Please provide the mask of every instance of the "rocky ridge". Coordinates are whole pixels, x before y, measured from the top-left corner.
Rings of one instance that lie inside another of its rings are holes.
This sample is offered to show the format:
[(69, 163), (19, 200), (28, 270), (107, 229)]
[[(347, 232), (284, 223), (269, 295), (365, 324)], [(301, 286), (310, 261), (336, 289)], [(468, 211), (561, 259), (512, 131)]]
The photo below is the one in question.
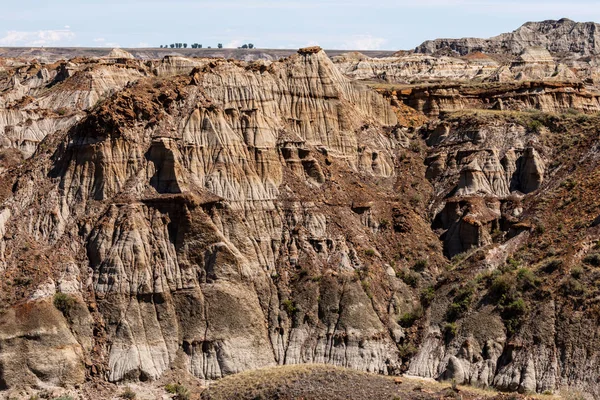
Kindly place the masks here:
[(526, 49), (532, 47), (542, 47), (556, 54), (568, 54), (581, 56), (600, 55), (600, 47), (599, 24), (592, 22), (580, 23), (565, 18), (558, 20), (549, 20), (538, 22), (528, 22), (511, 33), (504, 33), (488, 39), (471, 38), (453, 39), (439, 39), (427, 41), (416, 47), (415, 52), (431, 54), (444, 49), (449, 49), (463, 55), (474, 52), (481, 52), (495, 54), (506, 54), (519, 55)]

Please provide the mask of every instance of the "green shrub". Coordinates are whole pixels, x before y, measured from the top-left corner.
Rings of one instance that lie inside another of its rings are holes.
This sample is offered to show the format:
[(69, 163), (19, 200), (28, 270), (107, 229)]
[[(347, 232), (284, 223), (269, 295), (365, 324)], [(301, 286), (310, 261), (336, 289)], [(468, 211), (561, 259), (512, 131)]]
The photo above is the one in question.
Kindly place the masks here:
[(407, 270), (409, 271), (403, 270), (397, 272), (397, 277), (401, 279), (404, 283), (411, 287), (415, 288), (419, 285), (418, 284), (420, 278), (419, 274), (413, 271)]
[(567, 280), (567, 281), (563, 283), (561, 287), (564, 295), (577, 297), (581, 296), (585, 294), (585, 289), (582, 283), (572, 277)]
[(541, 121), (534, 119), (532, 120), (530, 120), (527, 125), (527, 128), (529, 131), (539, 133), (544, 125), (543, 124)]
[(445, 324), (442, 330), (443, 333), (446, 340), (447, 341), (449, 341), (456, 337), (457, 331), (457, 327), (456, 323), (452, 322), (450, 322)]
[(403, 327), (404, 328), (408, 328), (414, 325), (415, 322), (423, 316), (423, 311), (421, 307), (418, 307), (410, 312), (405, 313), (401, 316), (400, 317), (398, 321), (399, 325)]
[(566, 180), (562, 182), (560, 186), (568, 190), (569, 191), (573, 190), (577, 185), (577, 182), (573, 179), (566, 179)]
[(571, 276), (575, 279), (580, 279), (583, 273), (583, 269), (582, 268), (578, 266), (579, 267), (574, 267), (571, 271)]
[(413, 269), (416, 271), (422, 271), (426, 269), (428, 264), (428, 261), (425, 259), (420, 259), (414, 264)]
[(375, 250), (373, 249), (366, 249), (364, 252), (366, 256), (371, 257), (373, 257), (375, 254)]
[(416, 354), (418, 350), (415, 346), (410, 343), (406, 343), (399, 346), (398, 347), (400, 357), (403, 359), (409, 358)]
[(526, 312), (527, 308), (525, 302), (521, 297), (517, 299), (512, 301), (506, 305), (501, 307), (501, 316), (504, 320), (507, 331), (510, 336), (514, 335), (518, 329), (521, 325), (523, 316)]
[(517, 273), (517, 280), (518, 286), (520, 290), (525, 291), (536, 288), (540, 283), (540, 281), (534, 274), (530, 269), (524, 268), (520, 268)]
[(545, 233), (545, 227), (542, 223), (538, 223), (535, 228), (535, 232), (539, 235), (541, 235)]
[(588, 254), (583, 260), (583, 262), (589, 265), (597, 267), (600, 266), (600, 254), (598, 253), (594, 253), (592, 254)]
[(422, 305), (426, 307), (430, 305), (434, 299), (435, 297), (435, 288), (432, 286), (428, 286), (427, 288), (423, 289), (420, 295), (420, 300)]
[(416, 194), (410, 197), (410, 204), (414, 207), (418, 207), (422, 202), (422, 198), (420, 195)]
[(191, 394), (188, 388), (183, 385), (176, 383), (174, 384), (169, 384), (165, 386), (165, 389), (168, 393), (176, 395), (174, 397), (175, 400), (189, 400), (191, 396)]
[(288, 299), (287, 299), (283, 301), (282, 300), (282, 305), (284, 308), (284, 309), (289, 316), (291, 316), (297, 312), (297, 308), (292, 300)]
[(497, 301), (508, 294), (510, 292), (514, 285), (513, 279), (507, 274), (503, 274), (503, 275), (496, 277), (493, 281), (489, 289), (489, 293), (493, 299)]
[(74, 307), (76, 303), (76, 299), (69, 295), (61, 292), (57, 292), (54, 296), (53, 301), (54, 306), (66, 316), (68, 316)]
[(462, 287), (457, 293), (454, 299), (452, 304), (448, 308), (446, 316), (449, 322), (453, 322), (462, 317), (468, 310), (472, 301), (474, 292), (474, 285), (470, 283)]
[(127, 399), (132, 400), (136, 398), (136, 394), (128, 385), (121, 394), (120, 397), (124, 399)]
[(559, 269), (563, 265), (563, 261), (559, 259), (552, 259), (545, 263), (543, 267), (544, 272), (549, 273), (551, 273)]
[(503, 269), (505, 271), (512, 271), (517, 270), (520, 266), (520, 262), (517, 260), (511, 257), (510, 256), (507, 260), (505, 265)]

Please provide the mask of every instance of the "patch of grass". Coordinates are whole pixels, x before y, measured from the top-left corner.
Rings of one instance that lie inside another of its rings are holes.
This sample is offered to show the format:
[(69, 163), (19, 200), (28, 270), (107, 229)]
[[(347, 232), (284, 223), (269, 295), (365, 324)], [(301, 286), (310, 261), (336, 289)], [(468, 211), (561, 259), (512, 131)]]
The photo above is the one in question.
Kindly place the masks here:
[(415, 354), (416, 354), (418, 350), (413, 344), (409, 343), (406, 343), (399, 346), (398, 345), (399, 354), (402, 359), (410, 358)]
[(420, 279), (420, 275), (417, 273), (413, 271), (408, 270), (401, 270), (396, 273), (397, 277), (401, 279), (404, 283), (411, 287), (416, 288), (418, 285)]
[(525, 301), (521, 298), (512, 301), (507, 304), (500, 307), (501, 311), (501, 316), (504, 320), (507, 331), (510, 336), (514, 335), (520, 327), (522, 322), (522, 317), (526, 314), (527, 308)]
[(474, 291), (474, 285), (470, 282), (458, 290), (453, 302), (449, 307), (447, 311), (446, 317), (449, 322), (454, 322), (460, 318), (469, 310), (471, 303), (473, 299)]
[(561, 286), (562, 291), (565, 296), (579, 297), (584, 295), (586, 291), (582, 283), (578, 279), (571, 277), (565, 281)]
[(541, 282), (534, 274), (530, 269), (526, 268), (522, 268), (517, 271), (517, 281), (518, 287), (521, 291), (525, 291), (537, 288)]
[(416, 271), (422, 271), (426, 269), (428, 265), (428, 261), (425, 259), (421, 259), (417, 261), (416, 262), (413, 266), (413, 269)]
[(560, 186), (564, 188), (568, 191), (570, 191), (574, 189), (577, 185), (577, 183), (574, 179), (570, 178), (562, 182)]
[(428, 287), (422, 290), (420, 295), (420, 299), (421, 303), (424, 307), (428, 307), (433, 301), (435, 297), (435, 288), (432, 286), (428, 286)]
[(374, 249), (366, 249), (364, 252), (366, 256), (371, 257), (375, 256), (375, 254), (376, 254)]
[(416, 308), (410, 312), (405, 313), (401, 316), (400, 317), (398, 321), (399, 325), (403, 327), (404, 328), (408, 328), (414, 325), (415, 322), (423, 316), (423, 309), (420, 307)]
[(582, 268), (578, 266), (571, 269), (571, 276), (575, 279), (580, 279), (583, 274), (583, 268)]
[(598, 253), (594, 253), (592, 254), (588, 254), (583, 260), (583, 262), (589, 265), (596, 267), (600, 266), (600, 254)]
[(126, 399), (132, 400), (136, 398), (137, 395), (128, 385), (120, 395), (121, 398)]
[(449, 322), (444, 325), (442, 332), (444, 335), (446, 341), (448, 342), (452, 340), (457, 334), (457, 324), (454, 322)]
[(527, 129), (532, 132), (539, 133), (544, 125), (542, 122), (536, 119), (531, 119), (527, 124)]
[(548, 261), (547, 261), (542, 268), (544, 272), (549, 273), (551, 273), (559, 269), (563, 265), (563, 261), (560, 259), (552, 259)]
[(76, 303), (76, 299), (72, 296), (61, 292), (59, 292), (54, 295), (53, 302), (55, 308), (62, 312), (64, 316), (68, 316), (74, 307)]
[(294, 315), (298, 310), (293, 301), (289, 299), (287, 299), (281, 302), (282, 305), (287, 314), (290, 316)]
[(420, 195), (416, 194), (410, 197), (410, 204), (414, 207), (418, 207), (422, 202), (422, 198)]
[(390, 224), (389, 220), (385, 219), (381, 219), (379, 222), (379, 228), (383, 230), (386, 230), (390, 225)]
[(171, 383), (173, 384), (166, 384), (165, 389), (168, 393), (176, 395), (173, 398), (176, 400), (189, 400), (191, 396), (191, 394), (189, 390), (186, 386), (176, 383)]

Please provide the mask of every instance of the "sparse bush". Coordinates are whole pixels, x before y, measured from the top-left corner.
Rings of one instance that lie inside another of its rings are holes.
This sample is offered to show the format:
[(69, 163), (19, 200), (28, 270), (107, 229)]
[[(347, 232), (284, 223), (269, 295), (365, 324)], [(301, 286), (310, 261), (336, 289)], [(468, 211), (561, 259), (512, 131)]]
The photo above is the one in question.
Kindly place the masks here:
[(411, 287), (415, 288), (419, 285), (418, 284), (420, 278), (419, 274), (413, 271), (408, 270), (402, 270), (397, 272), (397, 277), (401, 279), (405, 284)]
[(366, 256), (371, 257), (375, 256), (375, 254), (376, 254), (374, 249), (367, 249), (364, 251)]
[(419, 206), (422, 202), (422, 199), (420, 195), (416, 194), (410, 197), (410, 204), (414, 207), (415, 207)]
[(409, 358), (416, 354), (418, 350), (413, 344), (409, 343), (406, 343), (399, 346), (398, 347), (400, 357), (403, 359)]
[(526, 312), (527, 308), (525, 303), (522, 298), (518, 298), (505, 306), (501, 306), (501, 317), (503, 318), (508, 334), (512, 336), (516, 333), (522, 322), (522, 317)]
[(574, 179), (570, 178), (568, 179), (567, 179), (561, 183), (561, 186), (569, 191), (573, 190), (576, 187), (577, 183)]
[(578, 266), (579, 267), (574, 267), (571, 271), (571, 276), (575, 279), (580, 279), (583, 273), (583, 269), (582, 268)]
[(449, 322), (453, 322), (462, 317), (468, 310), (472, 301), (474, 292), (474, 286), (470, 282), (461, 288), (457, 293), (452, 304), (449, 307), (447, 313), (447, 318)]
[(403, 327), (404, 328), (408, 328), (414, 325), (415, 322), (423, 316), (423, 309), (420, 307), (416, 308), (410, 312), (405, 313), (401, 316), (400, 317), (398, 321), (399, 325)]
[(426, 259), (420, 259), (414, 264), (413, 269), (416, 271), (422, 271), (427, 268), (428, 262)]
[(508, 275), (504, 274), (495, 278), (492, 283), (489, 289), (489, 294), (497, 301), (501, 299), (502, 297), (507, 295), (511, 290), (514, 284), (513, 279)]
[(426, 307), (430, 305), (434, 299), (435, 297), (435, 290), (433, 286), (430, 286), (422, 290), (420, 297), (421, 304)]
[(552, 259), (545, 263), (543, 267), (544, 272), (549, 273), (551, 273), (557, 270), (561, 267), (563, 263), (562, 260), (558, 259)]
[(443, 333), (446, 340), (447, 341), (449, 341), (456, 337), (457, 331), (457, 326), (455, 322), (450, 322), (445, 324), (442, 330)]
[(517, 280), (518, 286), (520, 290), (525, 291), (536, 288), (540, 283), (540, 281), (534, 274), (530, 269), (524, 268), (520, 268), (517, 273)]
[(570, 277), (567, 281), (563, 283), (562, 288), (563, 293), (567, 296), (572, 296), (577, 297), (581, 296), (585, 294), (585, 289), (582, 283), (573, 277)]
[(589, 265), (596, 267), (600, 266), (600, 254), (596, 253), (592, 253), (594, 254), (588, 254), (583, 260), (583, 262)]
[(535, 232), (539, 235), (541, 235), (545, 233), (545, 226), (543, 224), (539, 223), (538, 223), (535, 228)]
[(136, 398), (136, 393), (130, 388), (132, 387), (127, 386), (121, 394), (120, 397), (124, 399), (128, 399), (131, 400)]
[(54, 295), (53, 302), (54, 306), (66, 316), (70, 313), (74, 306), (75, 306), (76, 302), (75, 298), (67, 294), (59, 292)]
[(383, 219), (379, 221), (379, 228), (383, 230), (386, 230), (390, 225), (390, 224), (389, 220), (385, 219)]
[(183, 385), (176, 383), (172, 384), (165, 385), (165, 389), (168, 393), (176, 395), (174, 397), (175, 400), (189, 400), (191, 396), (191, 394), (188, 388)]
[(288, 299), (285, 300), (281, 302), (284, 309), (289, 316), (291, 316), (297, 312), (297, 308), (292, 300)]
[(527, 125), (527, 129), (531, 132), (539, 133), (544, 125), (542, 122), (536, 119), (533, 119), (529, 121)]

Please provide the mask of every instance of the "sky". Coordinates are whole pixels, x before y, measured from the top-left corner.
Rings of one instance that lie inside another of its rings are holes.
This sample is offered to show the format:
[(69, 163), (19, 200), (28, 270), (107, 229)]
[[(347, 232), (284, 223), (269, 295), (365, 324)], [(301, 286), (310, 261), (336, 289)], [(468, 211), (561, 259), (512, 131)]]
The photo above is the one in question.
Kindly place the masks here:
[(514, 30), (527, 21), (567, 18), (582, 22), (591, 21), (600, 22), (600, 2), (593, 0), (556, 1), (552, 0), (421, 0), (415, 1), (393, 0), (195, 0), (117, 0), (0, 0), (3, 4), (0, 16), (0, 46), (91, 47), (157, 47), (177, 42), (186, 43), (201, 43), (205, 47), (222, 44), (226, 47), (238, 47), (245, 43), (252, 43), (259, 48), (296, 48), (317, 44), (326, 49), (357, 50), (390, 50), (411, 49), (428, 39), (462, 37), (488, 37)]

